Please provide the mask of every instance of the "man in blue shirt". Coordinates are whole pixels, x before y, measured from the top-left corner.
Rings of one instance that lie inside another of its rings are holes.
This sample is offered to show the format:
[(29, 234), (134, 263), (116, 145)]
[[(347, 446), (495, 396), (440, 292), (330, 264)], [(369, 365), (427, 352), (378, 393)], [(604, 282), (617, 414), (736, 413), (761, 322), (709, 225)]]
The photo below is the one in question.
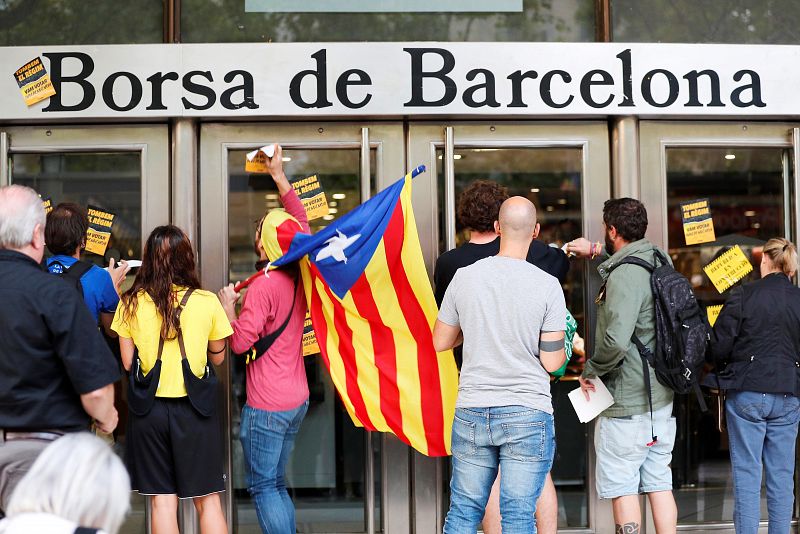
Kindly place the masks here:
[[(87, 229), (89, 225), (86, 211), (75, 203), (60, 203), (47, 216), (45, 235), (47, 247), (53, 255), (47, 261), (48, 270), (52, 273), (59, 274), (73, 267), (80, 258), (81, 251), (85, 246)], [(80, 278), (85, 303), (96, 321), (100, 323), (109, 337), (117, 337), (110, 327), (119, 299), (120, 286), (124, 280), (126, 274), (130, 269), (125, 261), (121, 261), (116, 267), (112, 258), (108, 270), (92, 265)]]

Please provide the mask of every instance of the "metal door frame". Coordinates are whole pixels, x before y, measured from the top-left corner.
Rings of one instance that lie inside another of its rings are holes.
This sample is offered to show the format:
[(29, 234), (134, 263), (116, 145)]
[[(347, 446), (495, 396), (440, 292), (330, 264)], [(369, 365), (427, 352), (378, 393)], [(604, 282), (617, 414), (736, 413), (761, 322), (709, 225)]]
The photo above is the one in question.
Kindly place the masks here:
[[(666, 149), (676, 147), (696, 148), (711, 147), (773, 148), (792, 149), (793, 159), (784, 158), (784, 187), (788, 198), (784, 199), (787, 219), (786, 223), (787, 237), (796, 239), (800, 232), (800, 208), (798, 201), (798, 194), (800, 183), (800, 163), (797, 156), (800, 149), (800, 129), (797, 124), (742, 121), (720, 122), (691, 122), (643, 120), (639, 122), (640, 176), (639, 187), (640, 199), (648, 208), (649, 224), (647, 234), (649, 240), (665, 249), (668, 242), (667, 177)], [(734, 533), (733, 521), (677, 525), (679, 531)], [(656, 533), (649, 504), (644, 501), (645, 533)], [(767, 534), (767, 522), (763, 519), (758, 532)], [(796, 498), (794, 517), (800, 517), (800, 502)], [(797, 520), (793, 520), (793, 532), (800, 532)], [(800, 481), (795, 471), (795, 486)], [(793, 169), (793, 176), (788, 175), (788, 169)]]
[[(607, 122), (587, 122), (505, 122), (501, 121), (425, 122), (410, 122), (407, 137), (409, 167), (423, 163), (427, 165), (429, 171), (422, 182), (415, 184), (414, 198), (428, 198), (428, 210), (424, 212), (417, 210), (415, 214), (419, 225), (421, 242), (428, 269), (432, 273), (434, 263), (439, 254), (438, 184), (437, 175), (441, 164), (436, 152), (442, 150), (445, 176), (446, 244), (448, 249), (455, 246), (454, 149), (460, 148), (580, 148), (582, 152), (582, 191), (583, 235), (595, 241), (602, 239), (601, 217), (603, 202), (611, 196), (609, 132)], [(413, 493), (415, 532), (422, 534), (441, 532), (445, 511), (443, 507), (443, 487), (446, 477), (442, 461), (425, 457), (415, 453), (413, 469)], [(597, 526), (608, 525), (613, 526), (610, 504), (597, 498), (594, 482), (594, 449), (590, 433), (586, 444), (587, 456), (588, 528), (565, 529), (558, 532), (600, 532)], [(591, 335), (594, 331), (594, 313), (589, 296), (599, 289), (598, 277), (590, 273), (590, 262), (585, 262), (585, 290), (588, 342), (591, 348)]]
[[(270, 142), (280, 142), (284, 148), (327, 149), (345, 148), (360, 149), (361, 193), (363, 199), (368, 198), (371, 192), (370, 173), (370, 149), (376, 149), (375, 188), (381, 190), (405, 174), (402, 123), (337, 123), (242, 123), (234, 124), (210, 123), (200, 125), (200, 254), (203, 287), (218, 288), (228, 283), (228, 194), (229, 190), (228, 155), (230, 150), (253, 149)], [(371, 447), (372, 439), (381, 439), (383, 447), (381, 471), (382, 477), (381, 499), (383, 532), (388, 533), (391, 518), (391, 532), (407, 533), (409, 520), (409, 448), (392, 435), (368, 433), (367, 447)], [(231, 449), (229, 359), (221, 366), (221, 381), (225, 385), (223, 415), (227, 474), (232, 472), (232, 453)], [(371, 454), (366, 456), (365, 486), (368, 490), (365, 496), (367, 534), (371, 534), (374, 493), (374, 467)], [(232, 481), (228, 476), (224, 500), (229, 529), (233, 533), (233, 516)]]

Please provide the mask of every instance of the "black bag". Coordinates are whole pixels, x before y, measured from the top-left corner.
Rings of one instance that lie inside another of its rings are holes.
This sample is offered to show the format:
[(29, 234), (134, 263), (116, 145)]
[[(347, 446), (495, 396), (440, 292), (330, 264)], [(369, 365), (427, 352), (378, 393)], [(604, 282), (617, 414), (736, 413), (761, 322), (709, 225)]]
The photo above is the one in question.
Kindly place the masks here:
[[(684, 394), (694, 391), (702, 412), (708, 411), (700, 387), (700, 377), (710, 340), (710, 328), (706, 315), (697, 302), (689, 281), (672, 267), (665, 256), (655, 249), (653, 264), (631, 255), (620, 261), (614, 268), (627, 264), (637, 265), (647, 270), (651, 275), (650, 281), (654, 304), (656, 344), (655, 354), (649, 350), (634, 333), (631, 338), (643, 361), (643, 372), (652, 418), (652, 394), (648, 366), (653, 368), (658, 382), (677, 393)], [(653, 443), (658, 438), (653, 435)]]
[[(182, 360), (182, 369), (185, 385), (190, 402), (195, 410), (204, 417), (209, 417), (214, 414), (216, 406), (218, 381), (213, 366), (207, 362), (205, 375), (201, 378), (196, 377), (190, 367), (187, 357), (180, 322), (180, 316), (194, 290), (189, 288), (176, 310), (177, 337)], [(129, 377), (128, 400), (130, 410), (137, 416), (145, 416), (153, 406), (161, 372), (161, 360), (164, 343), (164, 339), (160, 337), (156, 362), (148, 374), (144, 375), (141, 370), (141, 360), (136, 356)]]
[(55, 274), (66, 281), (78, 291), (82, 299), (84, 294), (81, 279), (84, 274), (90, 270), (93, 265), (94, 264), (80, 260), (78, 260), (70, 266), (67, 266), (55, 259), (52, 263), (60, 265), (62, 269), (61, 272)]
[(264, 355), (267, 351), (281, 335), (287, 326), (293, 314), (294, 306), (297, 299), (297, 285), (298, 281), (295, 277), (293, 294), (294, 296), (291, 308), (286, 318), (280, 326), (274, 331), (258, 339), (248, 351), (233, 355), (236, 357), (245, 357), (245, 363), (249, 365), (259, 358)]

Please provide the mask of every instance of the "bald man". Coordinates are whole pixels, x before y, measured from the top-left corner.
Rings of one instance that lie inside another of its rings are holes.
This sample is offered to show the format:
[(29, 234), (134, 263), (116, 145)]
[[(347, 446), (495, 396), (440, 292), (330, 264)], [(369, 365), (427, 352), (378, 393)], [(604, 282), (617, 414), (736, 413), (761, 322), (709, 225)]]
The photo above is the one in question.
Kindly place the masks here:
[(463, 361), (452, 436), (453, 471), (451, 483), (451, 503), (444, 527), (444, 534), (462, 534), (476, 531), (481, 520), (498, 467), (502, 467), (500, 507), (503, 534), (535, 533), (534, 510), (547, 474), (552, 467), (555, 445), (553, 415), (548, 372), (556, 370), (564, 363), (565, 300), (558, 280), (526, 261), (528, 250), (539, 229), (534, 205), (524, 197), (511, 197), (502, 203), (495, 229), (501, 238), (498, 255), (480, 260), (457, 271), (445, 294), (433, 332), (434, 344), (439, 352), (463, 343)]

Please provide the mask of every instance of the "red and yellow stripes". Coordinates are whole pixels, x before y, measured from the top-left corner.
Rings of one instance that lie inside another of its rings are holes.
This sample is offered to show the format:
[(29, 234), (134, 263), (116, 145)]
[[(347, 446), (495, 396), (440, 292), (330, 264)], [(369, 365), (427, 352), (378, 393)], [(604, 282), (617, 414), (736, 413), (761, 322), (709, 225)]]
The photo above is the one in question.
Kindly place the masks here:
[(410, 201), (411, 181), (407, 176), (404, 188), (380, 243), (364, 272), (343, 299), (339, 299), (324, 283), (314, 264), (307, 265), (306, 289), (318, 340), (323, 357), (347, 410), (357, 423), (370, 430), (389, 431), (424, 454), (431, 456), (449, 455), (451, 427), (457, 390), (457, 372), (451, 351), (437, 355), (433, 347), (431, 331), (436, 315), (436, 306), (424, 265)]

